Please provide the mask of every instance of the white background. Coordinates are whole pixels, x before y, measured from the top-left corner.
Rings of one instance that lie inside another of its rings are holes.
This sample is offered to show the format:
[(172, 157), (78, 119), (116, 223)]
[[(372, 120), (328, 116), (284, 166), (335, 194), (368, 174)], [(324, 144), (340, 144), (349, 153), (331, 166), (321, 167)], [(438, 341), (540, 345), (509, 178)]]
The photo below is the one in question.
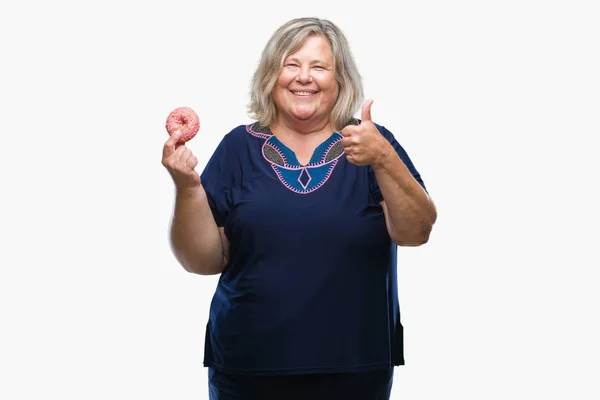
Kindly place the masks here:
[(201, 364), (208, 307), (218, 278), (190, 275), (173, 259), (166, 234), (173, 205), (173, 183), (160, 161), (167, 114), (178, 106), (194, 107), (201, 119), (201, 131), (188, 145), (200, 160), (199, 172), (224, 134), (237, 125), (251, 122), (245, 113), (250, 79), (264, 45), (277, 27), (294, 17), (315, 16), (331, 19), (345, 31), (362, 74), (374, 121), (389, 128), (408, 152), (421, 173), (438, 208), (439, 219), (426, 246), (399, 249), (399, 290), (405, 334), (406, 366), (397, 368), (392, 399), (599, 399), (598, 256), (598, 184), (597, 137), (600, 132), (600, 16), (593, 1), (373, 1), (233, 2), (173, 1), (24, 2), (0, 8), (2, 166), (0, 281), (0, 399), (207, 399), (207, 373)]

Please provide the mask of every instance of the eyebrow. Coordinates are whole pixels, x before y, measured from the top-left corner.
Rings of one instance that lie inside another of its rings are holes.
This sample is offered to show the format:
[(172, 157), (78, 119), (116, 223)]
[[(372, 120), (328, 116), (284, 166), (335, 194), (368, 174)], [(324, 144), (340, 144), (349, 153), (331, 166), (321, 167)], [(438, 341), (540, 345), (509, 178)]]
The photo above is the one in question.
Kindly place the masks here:
[[(316, 64), (320, 64), (329, 65), (325, 62), (317, 59), (315, 59), (310, 62), (311, 65)], [(294, 57), (286, 59), (289, 62), (294, 61), (300, 63), (300, 60)]]

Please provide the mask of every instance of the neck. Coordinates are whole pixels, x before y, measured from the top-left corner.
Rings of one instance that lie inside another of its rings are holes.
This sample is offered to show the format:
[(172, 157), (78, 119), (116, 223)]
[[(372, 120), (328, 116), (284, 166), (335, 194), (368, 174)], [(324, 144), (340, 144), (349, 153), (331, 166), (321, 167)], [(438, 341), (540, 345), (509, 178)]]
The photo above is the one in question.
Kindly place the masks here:
[(318, 122), (297, 120), (292, 121), (278, 118), (270, 127), (272, 133), (276, 135), (284, 135), (290, 137), (298, 136), (307, 137), (321, 136), (323, 134), (329, 135), (335, 131), (335, 128), (328, 119), (323, 120)]

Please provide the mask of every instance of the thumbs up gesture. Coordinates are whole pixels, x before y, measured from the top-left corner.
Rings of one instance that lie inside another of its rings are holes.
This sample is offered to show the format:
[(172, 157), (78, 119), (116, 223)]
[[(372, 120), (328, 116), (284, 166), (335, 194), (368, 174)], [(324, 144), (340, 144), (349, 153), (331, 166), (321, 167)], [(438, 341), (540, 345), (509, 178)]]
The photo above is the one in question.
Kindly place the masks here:
[(358, 166), (370, 165), (374, 168), (377, 168), (383, 164), (385, 160), (394, 150), (392, 146), (380, 133), (372, 121), (371, 114), (371, 107), (374, 100), (366, 100), (362, 107), (361, 120), (361, 125), (350, 125), (343, 128), (341, 132), (343, 137), (341, 141), (348, 161)]

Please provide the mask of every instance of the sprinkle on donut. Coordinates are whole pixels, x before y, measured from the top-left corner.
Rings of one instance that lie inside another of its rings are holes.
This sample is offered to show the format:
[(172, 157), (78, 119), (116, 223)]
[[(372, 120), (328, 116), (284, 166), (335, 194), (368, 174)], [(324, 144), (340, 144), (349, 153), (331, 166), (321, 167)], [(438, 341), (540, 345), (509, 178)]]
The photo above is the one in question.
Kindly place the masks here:
[(186, 107), (179, 107), (172, 111), (169, 115), (166, 121), (166, 129), (169, 135), (173, 135), (174, 132), (178, 130), (182, 133), (179, 142), (187, 142), (195, 136), (199, 130), (200, 124), (199, 118), (193, 109)]

